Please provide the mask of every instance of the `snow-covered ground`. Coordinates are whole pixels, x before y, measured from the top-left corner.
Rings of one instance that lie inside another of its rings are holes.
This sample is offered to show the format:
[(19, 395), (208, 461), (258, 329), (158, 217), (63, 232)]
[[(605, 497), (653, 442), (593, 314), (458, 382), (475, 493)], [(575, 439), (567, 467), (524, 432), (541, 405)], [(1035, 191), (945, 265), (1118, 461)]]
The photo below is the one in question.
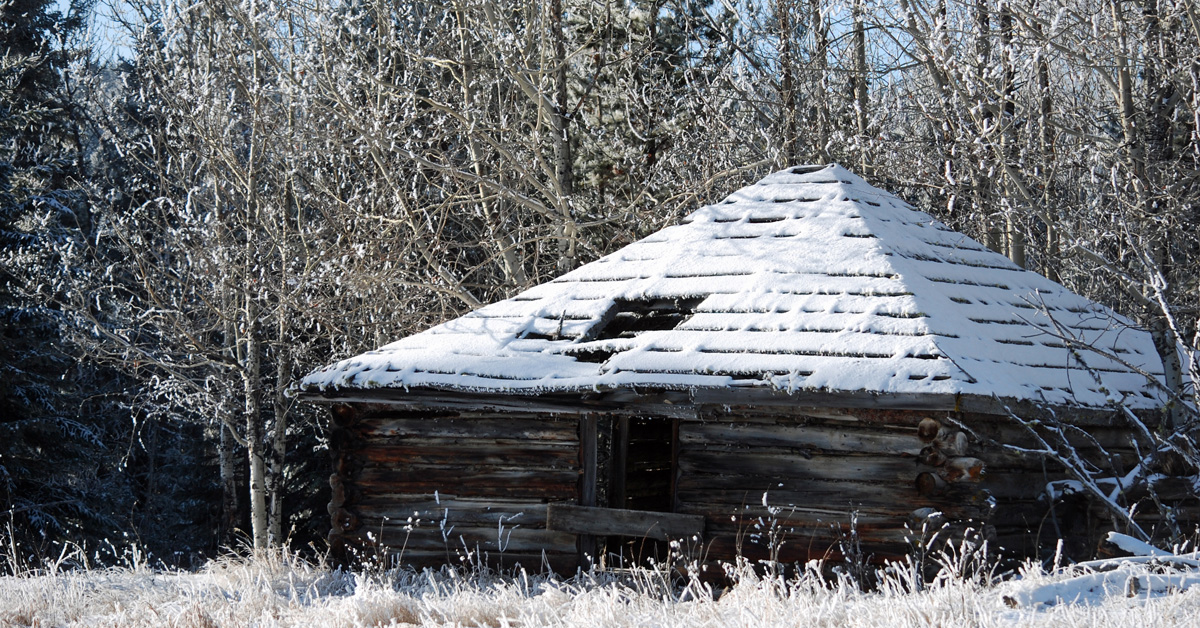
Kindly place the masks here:
[(350, 574), (280, 557), (215, 561), (199, 573), (166, 573), (140, 568), (82, 571), (0, 578), (0, 626), (161, 626), (207, 628), (219, 626), (581, 626), (767, 627), (772, 626), (1080, 626), (1131, 627), (1200, 625), (1200, 597), (1194, 556), (1133, 559), (1061, 570), (1053, 575), (1028, 567), (1019, 577), (987, 585), (978, 578), (945, 578), (914, 593), (902, 575), (887, 576), (877, 591), (865, 593), (847, 584), (831, 584), (813, 575), (780, 581), (743, 573), (739, 583), (713, 597), (702, 585), (670, 586), (656, 573), (564, 579), (535, 576), (500, 577), (456, 574), (374, 573)]

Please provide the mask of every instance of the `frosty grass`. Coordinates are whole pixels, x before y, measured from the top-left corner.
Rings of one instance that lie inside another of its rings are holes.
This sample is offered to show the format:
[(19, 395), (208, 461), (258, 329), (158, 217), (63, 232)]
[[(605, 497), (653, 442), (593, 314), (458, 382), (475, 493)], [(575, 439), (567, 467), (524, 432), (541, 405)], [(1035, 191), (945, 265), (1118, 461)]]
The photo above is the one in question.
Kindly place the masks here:
[(584, 575), (570, 579), (522, 574), (504, 577), (459, 571), (348, 573), (277, 555), (268, 557), (216, 560), (197, 573), (161, 572), (140, 565), (106, 570), (50, 570), (46, 573), (0, 578), (0, 626), (159, 626), (207, 628), (221, 626), (580, 626), (675, 626), (679, 627), (854, 626), (1194, 626), (1200, 624), (1200, 593), (1194, 556), (1164, 562), (1148, 556), (1050, 573), (1029, 566), (1013, 578), (989, 585), (980, 577), (946, 576), (916, 592), (901, 569), (885, 577), (876, 592), (862, 592), (847, 581), (832, 583), (812, 574), (787, 579), (760, 577), (747, 568), (737, 571), (737, 585), (714, 591), (698, 583), (672, 585), (660, 572)]

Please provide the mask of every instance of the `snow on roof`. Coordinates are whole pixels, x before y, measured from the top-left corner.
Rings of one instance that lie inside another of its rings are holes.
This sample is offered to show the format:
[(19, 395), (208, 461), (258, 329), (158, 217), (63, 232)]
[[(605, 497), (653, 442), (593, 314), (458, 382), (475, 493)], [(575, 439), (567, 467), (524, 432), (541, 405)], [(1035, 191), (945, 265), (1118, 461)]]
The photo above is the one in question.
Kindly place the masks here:
[[(457, 390), (474, 392), (530, 394), (623, 388), (678, 389), (757, 387), (785, 392), (808, 391), (969, 395), (1095, 408), (1120, 401), (1134, 408), (1160, 407), (1162, 398), (1139, 371), (1161, 377), (1162, 369), (1148, 334), (1112, 311), (1010, 261), (836, 165), (798, 167), (773, 174), (659, 232), (553, 280), (430, 329), (312, 373), (300, 385), (309, 392), (380, 388)], [(1067, 339), (1095, 347), (1099, 351), (1074, 349)]]

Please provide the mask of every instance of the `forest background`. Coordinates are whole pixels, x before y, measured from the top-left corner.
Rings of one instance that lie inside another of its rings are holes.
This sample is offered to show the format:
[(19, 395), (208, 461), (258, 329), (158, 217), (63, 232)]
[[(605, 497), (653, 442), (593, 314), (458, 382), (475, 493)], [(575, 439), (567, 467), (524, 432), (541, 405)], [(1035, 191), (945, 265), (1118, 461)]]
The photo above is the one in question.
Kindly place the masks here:
[(1198, 374), (1200, 287), (1200, 2), (1188, 0), (449, 0), (445, 3), (371, 0), (75, 0), (67, 7), (43, 0), (2, 0), (0, 10), (0, 537), (0, 572), (20, 570), (75, 543), (103, 561), (136, 549), (185, 568), (225, 547), (287, 545), (320, 553), (328, 526), (324, 414), (289, 397), (289, 385), (311, 369), (417, 331), (551, 278), (651, 232), (769, 172), (796, 163), (838, 162), (1023, 265), (1118, 310), (1151, 329), (1175, 400), (1163, 412), (1180, 426)]

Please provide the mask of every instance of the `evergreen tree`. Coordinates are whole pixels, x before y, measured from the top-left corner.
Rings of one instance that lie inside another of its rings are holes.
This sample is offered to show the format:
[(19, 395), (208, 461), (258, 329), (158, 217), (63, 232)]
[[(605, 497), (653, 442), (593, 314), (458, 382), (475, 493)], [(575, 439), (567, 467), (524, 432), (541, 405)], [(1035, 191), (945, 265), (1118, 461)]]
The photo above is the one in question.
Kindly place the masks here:
[(105, 443), (113, 441), (106, 418), (113, 408), (104, 377), (79, 363), (61, 334), (62, 314), (45, 295), (55, 289), (51, 271), (58, 252), (71, 249), (82, 232), (88, 230), (87, 207), (80, 183), (80, 136), (72, 103), (64, 97), (62, 77), (73, 53), (64, 43), (82, 26), (78, 17), (85, 6), (74, 6), (67, 17), (54, 10), (50, 0), (17, 0), (0, 5), (0, 187), (0, 518), (0, 536), (6, 537), (9, 551), (1, 554), (18, 563), (0, 566), (0, 570), (26, 567), (64, 540), (85, 542), (91, 531), (112, 528), (115, 509), (112, 476)]

